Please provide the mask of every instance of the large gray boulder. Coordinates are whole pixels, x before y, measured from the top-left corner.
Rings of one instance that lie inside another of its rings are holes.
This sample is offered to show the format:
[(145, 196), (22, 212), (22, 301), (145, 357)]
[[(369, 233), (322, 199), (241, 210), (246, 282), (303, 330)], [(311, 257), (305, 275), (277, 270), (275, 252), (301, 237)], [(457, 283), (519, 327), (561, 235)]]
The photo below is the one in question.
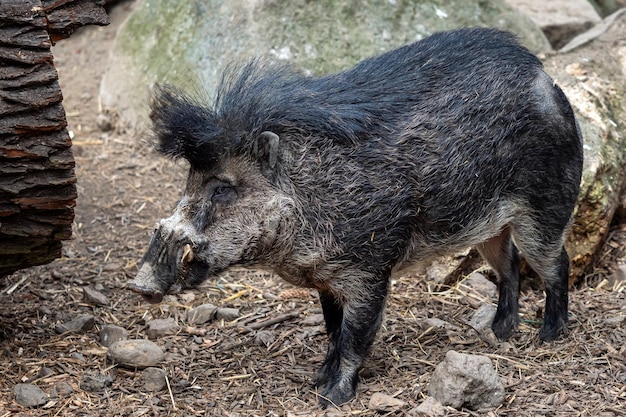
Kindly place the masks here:
[(212, 92), (224, 67), (234, 61), (244, 61), (257, 56), (293, 62), (297, 67), (313, 74), (323, 74), (342, 70), (365, 58), (420, 39), (437, 31), (468, 26), (491, 26), (510, 30), (520, 35), (526, 45), (536, 53), (551, 49), (545, 36), (529, 19), (514, 11), (501, 0), (484, 1), (480, 0), (345, 0), (331, 1), (283, 0), (211, 0), (201, 1), (159, 0), (140, 0), (133, 12), (119, 30), (108, 70), (103, 79), (101, 93), (104, 106), (116, 109), (123, 119), (135, 123), (145, 121), (148, 86), (156, 81), (175, 83), (184, 87)]

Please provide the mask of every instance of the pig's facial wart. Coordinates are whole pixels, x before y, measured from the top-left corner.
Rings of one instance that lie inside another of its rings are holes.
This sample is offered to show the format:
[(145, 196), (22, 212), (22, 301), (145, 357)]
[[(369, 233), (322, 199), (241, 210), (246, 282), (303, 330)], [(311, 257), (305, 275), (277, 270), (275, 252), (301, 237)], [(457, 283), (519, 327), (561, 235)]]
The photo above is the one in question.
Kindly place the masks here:
[(189, 211), (190, 206), (187, 198), (183, 197), (179, 203), (173, 215), (168, 218), (161, 220), (159, 224), (160, 229), (164, 230), (175, 240), (185, 240), (194, 243), (199, 242), (203, 240), (203, 236), (199, 234), (196, 228), (190, 221), (189, 217), (184, 213)]

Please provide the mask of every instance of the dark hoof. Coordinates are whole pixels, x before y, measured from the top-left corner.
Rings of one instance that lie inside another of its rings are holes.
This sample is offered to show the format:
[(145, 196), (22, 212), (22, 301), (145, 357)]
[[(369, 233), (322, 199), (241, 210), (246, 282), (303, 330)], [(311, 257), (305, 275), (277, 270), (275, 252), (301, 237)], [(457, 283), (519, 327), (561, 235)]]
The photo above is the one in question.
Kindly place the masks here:
[(568, 319), (567, 316), (567, 309), (559, 314), (553, 314), (545, 313), (543, 323), (539, 333), (539, 339), (545, 342), (550, 342), (556, 340), (566, 328)]
[(556, 326), (545, 326), (545, 322), (539, 333), (539, 339), (545, 342), (551, 342), (557, 339), (563, 331), (564, 325)]
[(501, 341), (505, 341), (509, 339), (518, 326), (518, 322), (516, 317), (512, 319), (510, 318), (499, 318), (497, 314), (493, 322), (491, 327), (496, 337)]
[(323, 388), (336, 376), (338, 372), (337, 368), (338, 368), (336, 360), (330, 360), (326, 359), (321, 366), (318, 371), (314, 384), (318, 388)]
[(326, 387), (322, 392), (320, 399), (320, 404), (322, 408), (326, 408), (330, 405), (338, 406), (349, 401), (355, 397), (355, 389), (352, 383), (348, 382), (349, 383), (339, 383)]

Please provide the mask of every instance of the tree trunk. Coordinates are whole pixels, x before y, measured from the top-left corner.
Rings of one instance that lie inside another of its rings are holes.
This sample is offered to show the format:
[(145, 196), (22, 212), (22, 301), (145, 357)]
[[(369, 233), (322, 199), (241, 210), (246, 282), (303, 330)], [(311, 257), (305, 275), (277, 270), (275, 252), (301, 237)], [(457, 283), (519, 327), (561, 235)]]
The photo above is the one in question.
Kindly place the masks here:
[(0, 0), (0, 278), (22, 268), (47, 263), (61, 255), (61, 241), (70, 239), (76, 196), (74, 162), (60, 88), (51, 50), (52, 43), (68, 36), (77, 28), (86, 24), (108, 25), (108, 18), (103, 7), (104, 1), (90, 0)]

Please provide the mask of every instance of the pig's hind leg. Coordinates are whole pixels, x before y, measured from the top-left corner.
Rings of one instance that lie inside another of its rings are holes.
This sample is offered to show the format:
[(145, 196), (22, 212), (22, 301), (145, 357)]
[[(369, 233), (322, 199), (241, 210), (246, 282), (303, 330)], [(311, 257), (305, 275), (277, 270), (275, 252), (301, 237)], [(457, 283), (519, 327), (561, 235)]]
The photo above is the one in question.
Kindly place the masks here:
[(380, 326), (387, 293), (388, 277), (371, 279), (366, 283), (362, 280), (350, 277), (350, 290), (340, 299), (330, 292), (319, 292), (329, 340), (329, 346), (327, 355), (318, 373), (316, 385), (321, 388), (321, 403), (324, 407), (330, 404), (338, 405), (346, 402), (354, 397), (358, 380), (358, 372)]
[[(557, 232), (555, 228), (544, 228), (544, 233), (537, 233), (532, 231), (525, 233), (515, 229), (515, 239), (525, 259), (533, 270), (541, 277), (545, 285), (546, 301), (543, 324), (538, 337), (544, 341), (551, 341), (556, 339), (564, 329), (567, 323), (568, 303), (569, 258), (563, 245), (562, 231)], [(552, 238), (549, 233), (545, 233), (545, 229), (554, 231)]]
[(499, 285), (499, 296), (497, 310), (492, 325), (492, 329), (499, 340), (505, 340), (509, 338), (517, 327), (519, 322), (518, 313), (519, 309), (518, 305), (520, 286), (520, 260), (518, 251), (512, 241), (511, 236), (510, 229), (507, 227), (498, 235), (489, 239), (476, 247), (483, 258), (492, 268), (498, 277)]

